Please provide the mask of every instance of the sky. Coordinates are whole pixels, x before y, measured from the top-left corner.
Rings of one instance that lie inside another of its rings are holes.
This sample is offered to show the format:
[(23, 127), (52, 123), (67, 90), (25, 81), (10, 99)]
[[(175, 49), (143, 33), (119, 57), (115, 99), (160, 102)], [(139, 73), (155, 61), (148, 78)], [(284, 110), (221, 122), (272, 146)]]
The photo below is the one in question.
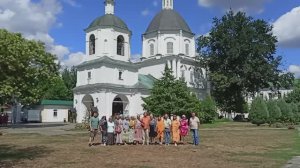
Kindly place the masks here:
[[(45, 43), (48, 51), (56, 55), (63, 65), (67, 66), (71, 66), (79, 64), (85, 56), (85, 34), (84, 29), (95, 19), (100, 16), (104, 15), (104, 0), (0, 0), (0, 28), (4, 28), (10, 31), (23, 33), (25, 38), (39, 40)], [(211, 28), (214, 16), (219, 18), (226, 13), (230, 7), (235, 11), (241, 10), (256, 19), (263, 19), (274, 26), (273, 32), (278, 38), (278, 47), (277, 54), (283, 57), (283, 69), (295, 73), (297, 77), (300, 77), (300, 0), (174, 0), (174, 8), (186, 21), (196, 36), (207, 34)], [(142, 52), (142, 44), (141, 37), (154, 17), (162, 8), (161, 0), (116, 0), (115, 14), (125, 21), (129, 28), (133, 33), (131, 41), (131, 53), (133, 58), (139, 57)]]

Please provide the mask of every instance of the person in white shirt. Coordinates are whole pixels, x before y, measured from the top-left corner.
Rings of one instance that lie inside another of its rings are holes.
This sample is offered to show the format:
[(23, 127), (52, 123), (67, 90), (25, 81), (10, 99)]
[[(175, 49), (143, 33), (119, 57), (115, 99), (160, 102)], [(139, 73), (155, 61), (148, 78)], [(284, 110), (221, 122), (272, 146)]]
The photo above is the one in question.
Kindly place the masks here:
[(195, 112), (193, 112), (189, 122), (191, 133), (192, 131), (193, 144), (197, 146), (198, 145), (199, 145), (199, 132), (198, 128), (199, 130), (200, 121), (198, 117), (197, 118)]
[(171, 139), (170, 134), (171, 120), (169, 119), (168, 114), (165, 114), (164, 117), (164, 124), (165, 128), (164, 133), (165, 141), (165, 145), (169, 145), (170, 143), (170, 137)]

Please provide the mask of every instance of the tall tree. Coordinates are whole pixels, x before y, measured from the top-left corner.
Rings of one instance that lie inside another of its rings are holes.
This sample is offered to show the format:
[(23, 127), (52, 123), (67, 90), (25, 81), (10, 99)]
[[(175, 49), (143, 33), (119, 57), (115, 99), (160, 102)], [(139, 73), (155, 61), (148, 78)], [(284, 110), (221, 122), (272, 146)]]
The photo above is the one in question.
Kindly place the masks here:
[(262, 124), (266, 123), (269, 116), (269, 115), (266, 103), (265, 102), (261, 97), (258, 97), (254, 99), (251, 105), (251, 108), (249, 114), (249, 118), (253, 124), (257, 124), (255, 125), (260, 126)]
[(58, 77), (53, 79), (49, 84), (49, 88), (45, 93), (43, 97), (43, 99), (58, 100), (72, 100), (72, 98), (70, 99), (69, 91), (65, 84), (63, 80), (59, 75)]
[(68, 89), (68, 93), (66, 98), (70, 100), (74, 99), (73, 98), (73, 90), (76, 86), (77, 78), (77, 71), (75, 67), (74, 66), (70, 68), (72, 69), (65, 68), (62, 73), (62, 78), (67, 89)]
[(172, 75), (172, 71), (166, 66), (164, 73), (162, 78), (156, 81), (155, 82), (149, 97), (143, 98), (144, 103), (143, 108), (155, 114), (161, 114), (170, 113), (179, 115), (183, 114), (187, 114), (195, 110), (198, 106), (200, 102), (195, 95), (194, 96), (183, 80), (178, 80)]
[(24, 104), (28, 104), (38, 102), (44, 95), (44, 94), (48, 89), (50, 82), (58, 76), (58, 67), (55, 62), (56, 58), (55, 56), (45, 51), (45, 46), (40, 42), (24, 39), (21, 34), (15, 33), (11, 33), (4, 29), (0, 29), (0, 87), (0, 91), (1, 103), (9, 103), (13, 97), (17, 97), (20, 102)]
[(260, 89), (273, 87), (278, 88), (281, 86), (287, 87), (293, 81), (293, 77), (290, 73), (281, 75), (282, 70), (278, 69), (282, 59), (280, 56), (275, 56), (277, 39), (272, 33), (272, 26), (263, 20), (255, 20), (251, 17), (246, 16), (245, 12), (238, 12), (229, 11), (221, 19), (215, 18), (213, 20), (213, 26), (208, 36), (202, 36), (198, 38), (198, 51), (203, 58), (202, 61), (208, 68), (212, 86), (212, 94), (222, 110), (229, 112), (233, 111), (242, 113), (245, 102), (244, 98), (247, 94), (256, 92)]
[(267, 102), (267, 106), (269, 114), (268, 121), (268, 122), (270, 125), (275, 123), (276, 122), (280, 121), (281, 117), (281, 111), (279, 107), (277, 106), (277, 102), (273, 100), (271, 100)]

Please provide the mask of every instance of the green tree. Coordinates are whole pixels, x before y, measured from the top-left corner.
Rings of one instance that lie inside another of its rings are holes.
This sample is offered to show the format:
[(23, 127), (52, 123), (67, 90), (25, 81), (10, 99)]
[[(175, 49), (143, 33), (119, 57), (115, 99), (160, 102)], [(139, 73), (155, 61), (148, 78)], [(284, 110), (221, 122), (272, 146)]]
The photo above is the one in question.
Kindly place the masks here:
[(281, 117), (281, 111), (279, 107), (277, 106), (277, 102), (273, 100), (271, 100), (267, 102), (267, 106), (269, 114), (268, 121), (268, 122), (270, 125), (275, 123), (276, 122), (280, 121)]
[(182, 80), (176, 80), (174, 76), (172, 75), (172, 71), (166, 66), (165, 70), (161, 79), (155, 81), (153, 88), (151, 90), (150, 96), (146, 97), (147, 98), (142, 98), (144, 102), (143, 106), (145, 110), (149, 111), (155, 114), (161, 114), (170, 113), (180, 115), (189, 113), (196, 110), (200, 102), (195, 95), (191, 93), (190, 89), (187, 87), (186, 83)]
[(213, 123), (216, 119), (218, 117), (217, 108), (215, 101), (213, 100), (211, 96), (207, 96), (202, 102), (201, 100), (201, 109), (202, 115), (200, 116), (201, 120), (205, 123)]
[(46, 92), (43, 98), (45, 99), (56, 100), (73, 100), (69, 98), (69, 91), (64, 82), (62, 78), (58, 76), (57, 78), (56, 78), (50, 83), (49, 88)]
[(67, 95), (66, 99), (72, 100), (73, 98), (73, 90), (76, 86), (77, 78), (77, 71), (75, 67), (74, 66), (70, 68), (72, 69), (65, 68), (62, 73), (62, 78), (66, 87), (68, 90), (68, 95)]
[(49, 87), (49, 83), (55, 79), (58, 75), (58, 66), (55, 62), (56, 58), (55, 56), (45, 51), (45, 45), (40, 42), (23, 38), (21, 34), (15, 33), (11, 33), (4, 29), (0, 29), (0, 87), (0, 91), (1, 103), (9, 103), (13, 97), (17, 97), (19, 102), (25, 104), (29, 104), (39, 102), (42, 97)]
[(254, 99), (251, 105), (250, 113), (249, 114), (249, 118), (253, 124), (256, 124), (258, 126), (267, 122), (268, 116), (269, 116), (267, 106), (265, 102), (262, 98), (258, 97)]
[(291, 122), (293, 123), (297, 122), (298, 112), (299, 112), (298, 105), (295, 103), (290, 103), (289, 105), (291, 109), (292, 113)]
[(279, 100), (278, 100), (277, 104), (281, 111), (281, 121), (284, 122), (292, 122), (293, 120), (293, 113), (291, 108), (289, 104), (288, 103), (287, 104), (285, 100), (281, 99)]
[(200, 65), (206, 65), (209, 70), (209, 75), (211, 80), (212, 90), (212, 94), (221, 110), (229, 112), (233, 111), (242, 113), (245, 102), (244, 97), (249, 93), (256, 93), (262, 88), (269, 88), (271, 87), (278, 88), (282, 86), (286, 87), (293, 82), (293, 76), (289, 73), (281, 75), (282, 70), (278, 69), (282, 59), (280, 56), (275, 56), (277, 39), (272, 32), (272, 26), (267, 22), (263, 20), (255, 20), (251, 17), (246, 16), (245, 12), (236, 12), (230, 11), (219, 19), (214, 17), (213, 26), (208, 36), (202, 36), (198, 38), (198, 51), (202, 58), (199, 60), (202, 60)]

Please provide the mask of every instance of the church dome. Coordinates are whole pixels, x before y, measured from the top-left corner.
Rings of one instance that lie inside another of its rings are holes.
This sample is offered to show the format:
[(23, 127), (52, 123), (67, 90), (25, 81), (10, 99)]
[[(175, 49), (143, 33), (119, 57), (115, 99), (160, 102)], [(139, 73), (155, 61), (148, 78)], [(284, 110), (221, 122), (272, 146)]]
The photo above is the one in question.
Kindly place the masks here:
[(96, 18), (89, 26), (86, 30), (87, 30), (95, 28), (103, 27), (104, 28), (110, 27), (122, 29), (127, 31), (131, 31), (128, 28), (128, 27), (124, 21), (118, 17), (112, 14), (106, 14), (106, 15)]
[(154, 17), (147, 29), (145, 34), (152, 33), (152, 32), (174, 30), (181, 30), (189, 33), (193, 33), (192, 32), (190, 28), (182, 17), (176, 11), (168, 9), (164, 9)]

